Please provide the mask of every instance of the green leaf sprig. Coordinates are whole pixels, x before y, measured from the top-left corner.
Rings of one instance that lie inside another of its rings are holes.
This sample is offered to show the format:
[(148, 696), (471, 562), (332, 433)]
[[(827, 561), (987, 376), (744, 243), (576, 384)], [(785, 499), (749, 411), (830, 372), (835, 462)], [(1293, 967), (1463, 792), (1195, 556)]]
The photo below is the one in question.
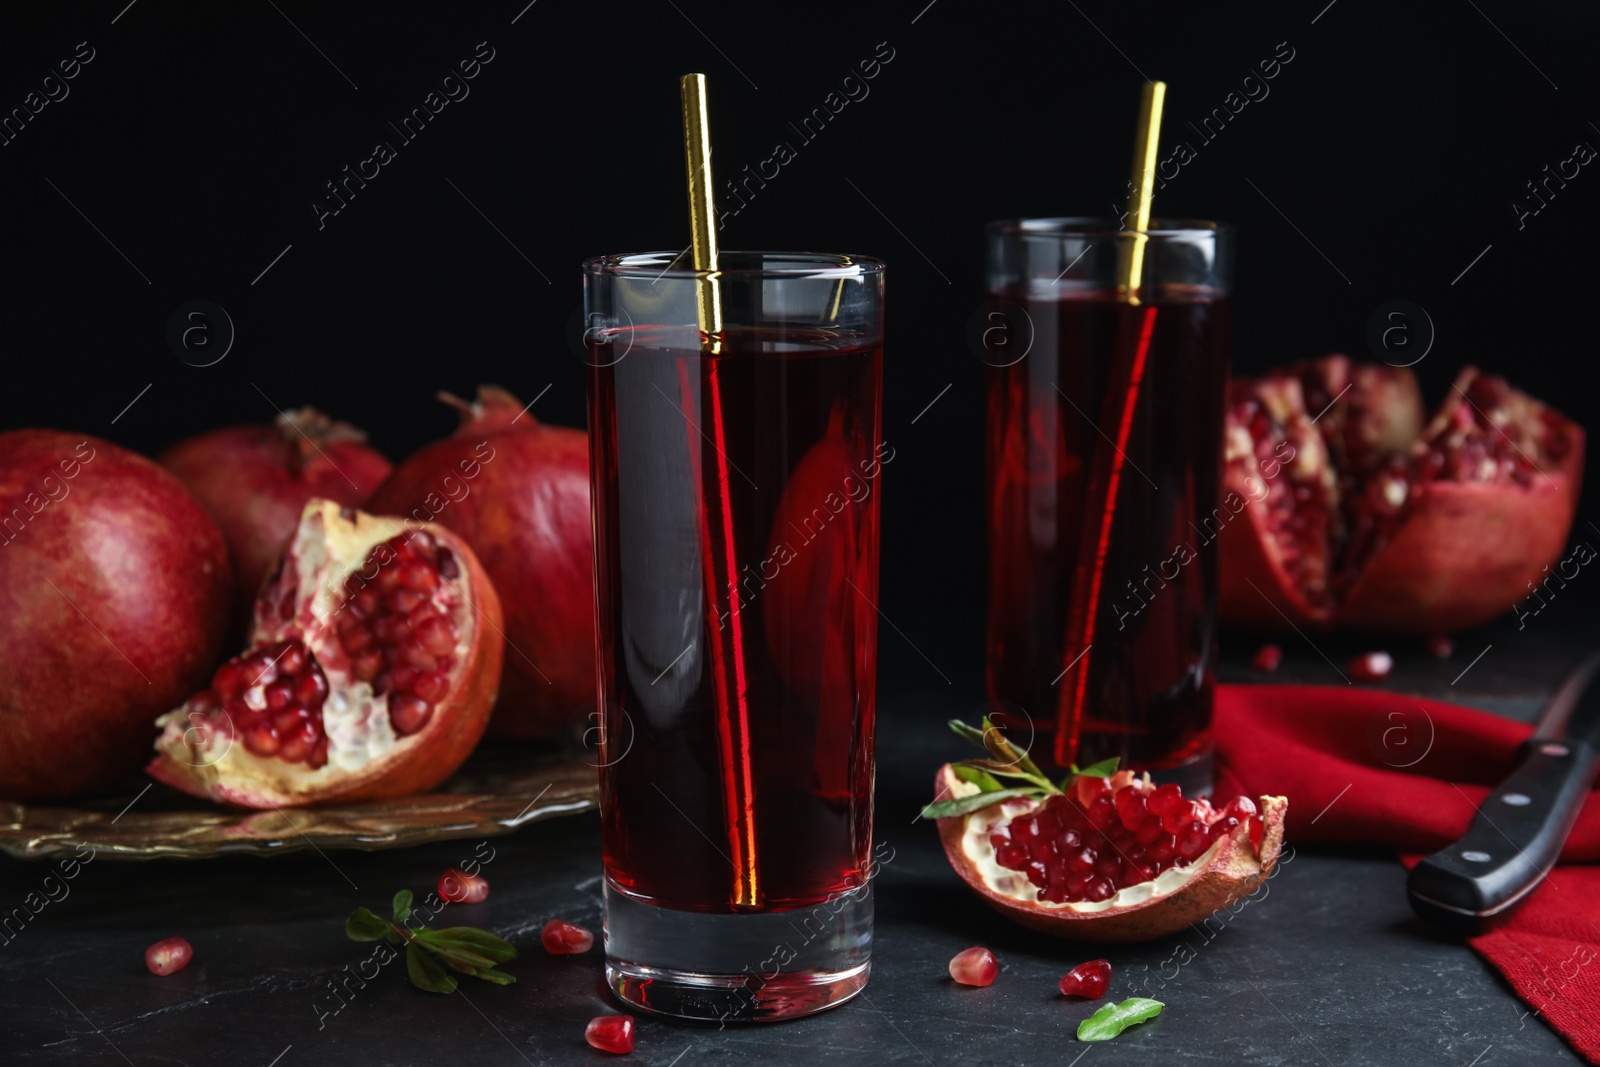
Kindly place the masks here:
[(435, 930), (424, 928), (413, 931), (402, 924), (412, 915), (413, 893), (402, 889), (392, 899), (392, 919), (386, 920), (365, 907), (359, 907), (348, 918), (345, 926), (346, 936), (355, 941), (375, 941), (384, 939), (395, 946), (405, 942), (407, 971), (414, 986), (423, 990), (448, 994), (456, 991), (458, 980), (445, 968), (504, 986), (514, 983), (514, 977), (496, 969), (496, 965), (516, 958), (518, 954), (514, 946), (489, 932), (477, 928), (461, 926)]
[(1164, 1007), (1162, 1002), (1150, 998), (1134, 997), (1118, 1003), (1107, 1003), (1081, 1022), (1077, 1030), (1078, 1040), (1088, 1042), (1109, 1040), (1119, 1035), (1129, 1027), (1149, 1020), (1160, 1014)]
[[(1116, 771), (1120, 758), (1113, 757), (1082, 768), (1072, 765), (1059, 784), (1052, 782), (1024, 750), (1014, 746), (985, 715), (980, 729), (953, 718), (948, 725), (957, 736), (983, 748), (989, 757), (964, 760), (952, 765), (952, 770), (961, 780), (977, 786), (981, 792), (952, 800), (940, 801), (927, 805), (922, 812), (924, 818), (942, 818), (961, 815), (1016, 797), (1045, 797), (1064, 793), (1078, 777), (1108, 777)], [(1004, 785), (1001, 778), (1022, 784)]]

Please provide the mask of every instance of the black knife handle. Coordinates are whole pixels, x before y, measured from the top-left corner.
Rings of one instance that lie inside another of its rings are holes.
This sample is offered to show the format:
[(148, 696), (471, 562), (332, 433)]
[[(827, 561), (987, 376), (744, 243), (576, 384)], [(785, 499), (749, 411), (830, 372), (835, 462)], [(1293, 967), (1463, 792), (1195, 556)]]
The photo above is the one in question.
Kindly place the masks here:
[(1446, 928), (1466, 934), (1482, 933), (1510, 915), (1552, 868), (1588, 794), (1595, 775), (1597, 750), (1584, 740), (1554, 741), (1534, 738), (1522, 745), (1523, 760), (1517, 770), (1485, 799), (1464, 838), (1419, 862), (1409, 875), (1406, 891), (1417, 914)]

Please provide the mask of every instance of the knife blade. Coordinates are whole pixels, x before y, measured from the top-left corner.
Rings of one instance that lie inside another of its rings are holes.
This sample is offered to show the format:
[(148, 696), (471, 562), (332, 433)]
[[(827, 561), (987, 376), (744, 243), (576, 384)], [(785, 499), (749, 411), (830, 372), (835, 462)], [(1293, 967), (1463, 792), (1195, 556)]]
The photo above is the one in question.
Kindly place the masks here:
[(1458, 842), (1425, 858), (1412, 869), (1407, 881), (1407, 895), (1417, 915), (1449, 930), (1470, 935), (1485, 932), (1506, 919), (1530, 896), (1553, 868), (1600, 768), (1600, 652), (1587, 657), (1569, 674), (1547, 704), (1533, 735), (1520, 746), (1518, 768), (1483, 800), (1466, 834)]

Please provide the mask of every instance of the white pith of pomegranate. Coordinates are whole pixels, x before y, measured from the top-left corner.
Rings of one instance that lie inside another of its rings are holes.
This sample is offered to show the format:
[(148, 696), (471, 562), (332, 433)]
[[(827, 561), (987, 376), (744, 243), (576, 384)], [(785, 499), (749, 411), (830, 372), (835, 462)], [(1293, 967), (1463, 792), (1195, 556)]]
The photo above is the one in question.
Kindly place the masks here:
[(327, 500), (308, 503), (276, 574), (256, 602), (248, 650), (217, 669), (210, 686), (162, 718), (151, 775), (187, 791), (246, 806), (261, 807), (402, 795), (437, 784), (460, 764), (481, 735), (496, 688), (503, 654), (498, 600), (474, 557), (459, 539), (436, 528), (366, 515)]
[[(1237, 798), (1217, 811), (1205, 800), (1186, 800), (1173, 787), (1152, 785), (1147, 778), (1121, 771), (1109, 780), (1083, 779), (1065, 796), (1011, 799), (938, 822), (948, 860), (960, 876), (998, 910), (1031, 927), (1061, 937), (1093, 941), (1138, 941), (1163, 936), (1209, 916), (1252, 890), (1274, 867), (1282, 842), (1282, 820), (1288, 804), (1283, 797)], [(957, 777), (947, 764), (936, 781), (942, 800), (975, 795), (980, 788)], [(1157, 807), (1164, 815), (1151, 814), (1148, 804), (1159, 795)]]
[(1346, 626), (1373, 632), (1419, 636), (1479, 625), (1525, 599), (1563, 552), (1582, 482), (1583, 428), (1499, 378), (1465, 368), (1432, 421), (1422, 427), (1420, 394), (1409, 371), (1331, 357), (1256, 379), (1237, 379), (1229, 389), (1226, 484), (1229, 491), (1252, 500), (1261, 498), (1261, 455), (1294, 446), (1297, 466), (1267, 496), (1221, 533), (1221, 610), (1225, 621), (1266, 629)]

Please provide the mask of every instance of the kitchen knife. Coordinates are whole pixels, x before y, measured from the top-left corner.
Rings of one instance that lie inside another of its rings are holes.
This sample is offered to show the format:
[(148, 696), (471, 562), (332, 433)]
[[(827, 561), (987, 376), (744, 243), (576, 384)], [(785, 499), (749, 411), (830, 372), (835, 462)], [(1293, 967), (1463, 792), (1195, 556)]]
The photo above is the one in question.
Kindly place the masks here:
[(1484, 800), (1463, 839), (1417, 863), (1407, 879), (1407, 893), (1416, 914), (1452, 931), (1470, 935), (1484, 932), (1505, 919), (1539, 886), (1554, 865), (1590, 790), (1600, 758), (1600, 652), (1588, 657), (1566, 678), (1548, 704), (1533, 735), (1520, 747), (1518, 768)]

